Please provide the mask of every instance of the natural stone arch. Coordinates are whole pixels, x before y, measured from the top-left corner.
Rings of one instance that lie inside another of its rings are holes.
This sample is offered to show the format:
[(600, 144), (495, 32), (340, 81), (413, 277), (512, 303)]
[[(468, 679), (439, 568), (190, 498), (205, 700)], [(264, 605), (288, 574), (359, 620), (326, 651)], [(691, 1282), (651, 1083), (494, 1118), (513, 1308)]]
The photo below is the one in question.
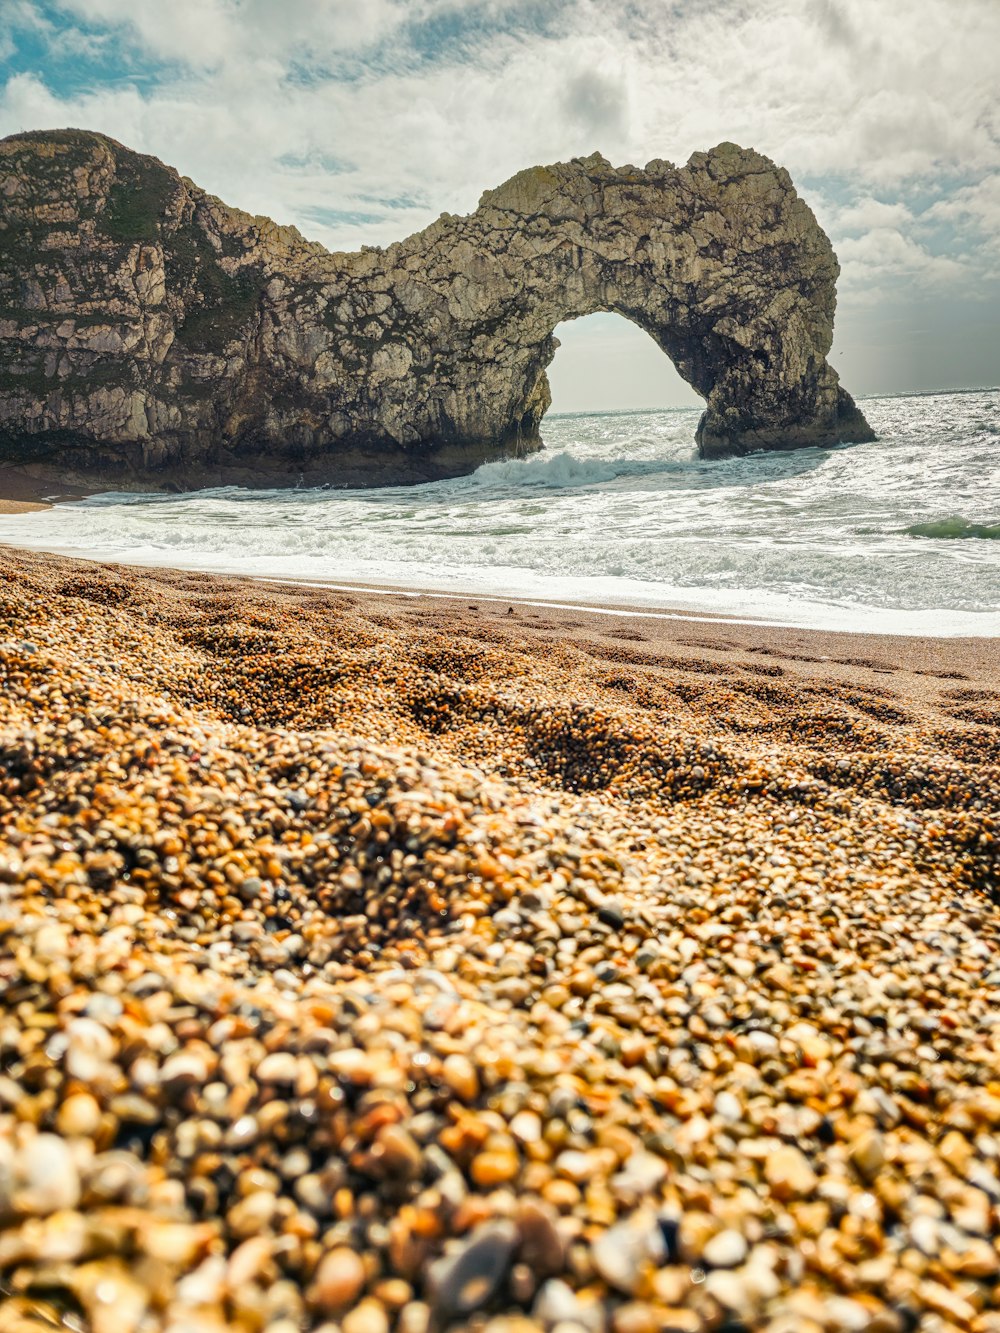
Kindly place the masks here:
[(485, 458), (539, 447), (538, 426), (550, 400), (545, 371), (556, 349), (552, 331), (560, 321), (600, 311), (620, 313), (648, 333), (707, 402), (696, 438), (704, 456), (872, 438), (867, 424), (829, 365), (838, 265), (828, 240), (782, 170), (754, 152), (725, 143), (677, 168), (665, 162), (615, 169), (600, 155), (522, 172), (486, 195), (467, 218), (444, 215), (427, 229), (391, 247), (336, 255), (269, 221), (233, 211), (160, 163), (95, 134), (64, 131), (13, 137), (0, 143), (0, 302), (14, 317), (0, 320), (0, 458), (141, 485), (311, 480), (378, 485), (469, 471)]
[[(530, 168), (483, 197), (477, 212), (466, 219), (445, 219), (403, 246), (425, 243), (432, 272), (436, 250), (448, 247), (457, 228), (479, 262), (459, 288), (456, 315), (469, 331), (473, 357), (456, 363), (453, 376), (465, 382), (467, 414), (454, 424), (460, 437), (490, 440), (518, 433), (531, 440), (549, 400), (545, 371), (556, 350), (551, 333), (558, 322), (605, 310), (620, 314), (648, 333), (707, 404), (696, 436), (703, 457), (873, 438), (866, 422), (826, 361), (832, 338), (838, 265), (828, 240), (782, 170), (757, 154), (726, 143), (707, 153), (695, 154), (681, 171), (665, 163), (615, 170), (599, 155), (547, 168)], [(491, 400), (484, 404), (470, 390), (486, 383)]]

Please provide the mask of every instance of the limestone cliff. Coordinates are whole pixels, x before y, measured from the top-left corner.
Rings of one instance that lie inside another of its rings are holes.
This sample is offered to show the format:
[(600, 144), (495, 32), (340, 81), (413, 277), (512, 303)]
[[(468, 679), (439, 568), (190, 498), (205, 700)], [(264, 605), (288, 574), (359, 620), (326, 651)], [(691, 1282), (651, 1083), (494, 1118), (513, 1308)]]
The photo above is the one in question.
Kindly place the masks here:
[(156, 160), (91, 132), (26, 133), (0, 141), (0, 459), (66, 478), (145, 486), (309, 481), (377, 485), (469, 471), (486, 457), (535, 448), (549, 395), (545, 371), (557, 345), (552, 332), (558, 321), (602, 310), (619, 312), (647, 331), (708, 403), (696, 436), (703, 456), (872, 438), (866, 422), (828, 364), (839, 267), (828, 240), (784, 171), (754, 152), (725, 143), (677, 168), (664, 161), (615, 169), (600, 156), (526, 170), (484, 196), (474, 214), (442, 217), (423, 231), (385, 249), (332, 254), (290, 228), (229, 208)]

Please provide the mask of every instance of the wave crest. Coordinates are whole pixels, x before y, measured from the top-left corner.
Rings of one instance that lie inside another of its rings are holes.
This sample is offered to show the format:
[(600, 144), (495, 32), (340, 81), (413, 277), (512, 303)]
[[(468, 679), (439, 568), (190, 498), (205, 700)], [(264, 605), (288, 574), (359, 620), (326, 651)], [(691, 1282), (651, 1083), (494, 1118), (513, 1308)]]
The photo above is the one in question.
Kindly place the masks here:
[(952, 516), (947, 518), (912, 525), (904, 530), (907, 535), (935, 539), (973, 539), (1000, 540), (1000, 523), (994, 524), (978, 523), (967, 520), (960, 516)]
[(565, 489), (609, 482), (621, 474), (623, 469), (605, 461), (590, 459), (580, 459), (565, 451), (557, 454), (537, 456), (525, 459), (510, 459), (482, 464), (469, 479), (477, 485), (492, 486), (498, 485), (529, 486), (556, 489)]

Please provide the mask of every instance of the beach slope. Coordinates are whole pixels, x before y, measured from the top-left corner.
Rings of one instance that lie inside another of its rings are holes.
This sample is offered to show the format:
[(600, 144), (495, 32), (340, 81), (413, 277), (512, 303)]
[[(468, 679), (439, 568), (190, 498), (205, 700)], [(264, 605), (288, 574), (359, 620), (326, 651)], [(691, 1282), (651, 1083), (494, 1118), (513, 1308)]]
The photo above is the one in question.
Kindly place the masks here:
[(1000, 944), (996, 908), (1000, 774), (1000, 657), (995, 641), (899, 640), (256, 584), (232, 578), (108, 567), (3, 550), (0, 559), (0, 1296), (11, 1319), (70, 1317), (87, 1328), (334, 1329), (363, 1333), (434, 1328), (648, 1330), (995, 1329), (1000, 1258)]

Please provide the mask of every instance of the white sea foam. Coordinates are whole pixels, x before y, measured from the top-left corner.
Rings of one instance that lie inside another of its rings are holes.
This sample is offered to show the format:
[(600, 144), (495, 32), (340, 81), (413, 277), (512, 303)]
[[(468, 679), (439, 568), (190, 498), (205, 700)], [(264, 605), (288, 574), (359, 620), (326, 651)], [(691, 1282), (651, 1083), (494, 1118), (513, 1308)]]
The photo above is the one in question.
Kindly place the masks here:
[(1000, 390), (872, 399), (863, 406), (880, 438), (873, 444), (705, 462), (696, 458), (692, 442), (698, 412), (672, 411), (563, 416), (546, 421), (546, 451), (526, 459), (488, 463), (467, 477), (409, 488), (356, 491), (322, 489), (256, 492), (230, 487), (184, 495), (105, 495), (40, 513), (0, 518), (0, 541), (108, 560), (311, 580), (331, 580), (577, 603), (674, 608), (818, 627), (940, 634), (1000, 634), (1000, 541), (986, 539), (1000, 522)]
[(566, 451), (553, 454), (547, 452), (522, 459), (509, 459), (483, 464), (471, 476), (470, 481), (473, 486), (486, 489), (537, 487), (557, 490), (596, 485), (612, 481), (622, 474), (622, 467), (593, 458), (580, 458)]

